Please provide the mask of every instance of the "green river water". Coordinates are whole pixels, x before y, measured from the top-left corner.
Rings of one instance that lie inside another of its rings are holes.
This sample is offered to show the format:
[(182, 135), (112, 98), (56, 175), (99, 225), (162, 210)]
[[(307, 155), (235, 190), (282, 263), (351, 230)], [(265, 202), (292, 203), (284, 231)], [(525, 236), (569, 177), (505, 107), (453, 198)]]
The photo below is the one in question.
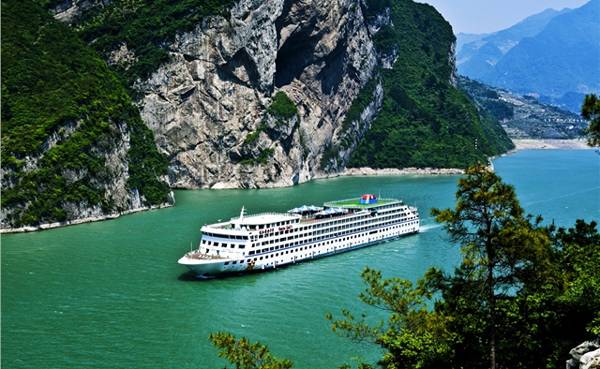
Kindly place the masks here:
[[(367, 344), (354, 344), (332, 333), (324, 317), (327, 312), (338, 312), (343, 306), (357, 312), (365, 310), (357, 298), (362, 286), (359, 274), (366, 265), (383, 270), (384, 275), (416, 279), (431, 265), (450, 269), (460, 260), (459, 250), (449, 243), (442, 229), (429, 216), (430, 208), (453, 206), (457, 177), (407, 177), (344, 178), (315, 181), (291, 188), (260, 190), (176, 191), (176, 207), (124, 216), (119, 219), (33, 233), (1, 236), (1, 367), (7, 368), (219, 368), (224, 364), (207, 340), (209, 332), (224, 330), (265, 342), (277, 356), (293, 359), (296, 368), (333, 368), (354, 358), (375, 359), (379, 354), (376, 348)], [(243, 204), (250, 213), (270, 210), (283, 211), (302, 204), (319, 204), (325, 201), (356, 196), (368, 192), (401, 198), (407, 203), (417, 205), (422, 215), (423, 233), (359, 250), (264, 273), (205, 281), (194, 281), (181, 277), (186, 270), (175, 263), (197, 241), (201, 225), (237, 215)], [(600, 212), (600, 155), (592, 151), (524, 151), (494, 160), (496, 171), (508, 182), (515, 185), (519, 198), (526, 209), (560, 225), (572, 225), (577, 218), (598, 219)]]

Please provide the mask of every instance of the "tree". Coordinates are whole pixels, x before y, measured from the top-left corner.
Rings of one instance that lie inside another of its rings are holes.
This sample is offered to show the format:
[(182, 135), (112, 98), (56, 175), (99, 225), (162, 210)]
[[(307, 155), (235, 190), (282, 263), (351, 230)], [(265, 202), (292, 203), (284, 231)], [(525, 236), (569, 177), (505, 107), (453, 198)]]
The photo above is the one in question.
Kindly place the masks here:
[[(459, 180), (456, 209), (433, 210), (436, 220), (444, 223), (451, 240), (461, 245), (463, 260), (451, 275), (432, 268), (414, 285), (409, 281), (398, 278), (383, 279), (381, 273), (367, 268), (362, 275), (367, 287), (360, 297), (363, 302), (389, 314), (387, 318), (376, 325), (368, 324), (365, 313), (359, 319), (347, 310), (342, 310), (342, 318), (335, 320), (328, 314), (333, 330), (355, 340), (367, 340), (381, 346), (386, 352), (378, 364), (384, 368), (492, 368), (501, 367), (526, 368), (519, 363), (527, 361), (514, 356), (515, 346), (522, 337), (539, 336), (539, 330), (535, 324), (527, 324), (527, 296), (517, 299), (530, 286), (543, 285), (551, 268), (551, 246), (548, 230), (540, 226), (541, 218), (535, 219), (525, 215), (517, 199), (513, 188), (484, 166), (478, 165), (468, 169), (464, 178)], [(503, 365), (498, 365), (496, 357), (503, 357)], [(511, 327), (517, 320), (521, 327)], [(531, 355), (535, 361), (539, 356)]]
[(600, 99), (594, 94), (586, 95), (581, 109), (581, 115), (586, 119), (590, 121), (589, 126), (587, 130), (588, 138), (588, 144), (591, 146), (600, 146)]
[[(362, 314), (358, 319), (349, 310), (342, 310), (342, 319), (334, 319), (332, 314), (327, 314), (327, 318), (332, 324), (333, 331), (341, 334), (355, 341), (367, 341), (381, 346), (386, 352), (378, 363), (380, 367), (389, 369), (430, 368), (436, 368), (447, 367), (452, 348), (453, 335), (447, 330), (445, 316), (429, 309), (428, 304), (431, 300), (433, 291), (427, 286), (431, 276), (427, 275), (415, 285), (407, 280), (399, 278), (383, 279), (381, 272), (366, 267), (361, 275), (366, 285), (366, 289), (358, 297), (366, 304), (389, 314), (386, 320), (374, 325), (367, 323), (367, 314)], [(365, 369), (374, 367), (370, 364), (360, 363), (358, 368)], [(435, 274), (435, 270), (430, 273)]]
[(289, 359), (280, 359), (275, 357), (271, 354), (266, 346), (258, 342), (254, 343), (249, 342), (247, 338), (243, 337), (238, 340), (232, 334), (223, 332), (211, 333), (209, 339), (213, 345), (219, 348), (218, 356), (224, 358), (234, 365), (235, 369), (287, 369), (292, 368), (293, 364)]
[(548, 246), (548, 237), (529, 222), (519, 204), (513, 187), (502, 182), (498, 176), (483, 165), (476, 165), (466, 170), (466, 176), (459, 181), (456, 208), (443, 210), (433, 209), (432, 213), (437, 221), (445, 224), (445, 228), (452, 241), (460, 244), (464, 257), (462, 269), (468, 272), (464, 277), (480, 286), (484, 296), (484, 307), (487, 317), (486, 326), (489, 351), (489, 367), (493, 369), (497, 368), (497, 301), (499, 297), (507, 294), (523, 281), (519, 280), (531, 272), (532, 257), (543, 254), (542, 250)]

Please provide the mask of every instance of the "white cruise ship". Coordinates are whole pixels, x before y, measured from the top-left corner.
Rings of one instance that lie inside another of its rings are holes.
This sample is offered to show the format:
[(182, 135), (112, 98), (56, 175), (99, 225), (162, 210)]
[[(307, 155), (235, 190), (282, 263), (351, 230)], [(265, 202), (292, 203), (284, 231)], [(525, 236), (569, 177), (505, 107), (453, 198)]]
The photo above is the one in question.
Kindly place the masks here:
[(401, 200), (381, 198), (368, 194), (359, 198), (335, 201), (326, 203), (322, 207), (304, 206), (290, 210), (286, 213), (265, 213), (245, 216), (243, 207), (239, 216), (225, 222), (208, 225), (201, 227), (202, 236), (198, 249), (189, 252), (179, 259), (178, 263), (187, 267), (198, 276), (214, 276), (224, 274), (264, 270), (347, 251), (419, 231), (419, 216), (417, 208), (405, 205)]

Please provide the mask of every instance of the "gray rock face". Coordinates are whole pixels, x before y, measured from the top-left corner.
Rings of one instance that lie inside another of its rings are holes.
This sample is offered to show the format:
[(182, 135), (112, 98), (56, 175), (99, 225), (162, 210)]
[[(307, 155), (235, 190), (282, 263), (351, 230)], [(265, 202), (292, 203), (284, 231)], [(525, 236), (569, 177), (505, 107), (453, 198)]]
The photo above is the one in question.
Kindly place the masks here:
[(53, 8), (51, 10), (55, 18), (61, 21), (68, 23), (72, 23), (81, 16), (83, 12), (87, 11), (94, 8), (103, 7), (110, 4), (111, 0), (64, 0)]
[[(102, 148), (96, 147), (92, 149), (95, 156), (104, 160), (104, 171), (101, 176), (92, 177), (91, 184), (104, 194), (104, 198), (112, 207), (110, 214), (116, 215), (122, 212), (134, 211), (144, 207), (146, 199), (138, 194), (137, 190), (131, 191), (128, 187), (127, 182), (129, 178), (129, 164), (128, 152), (130, 148), (130, 131), (125, 123), (114, 123), (119, 131), (118, 139), (114, 140), (111, 146)], [(35, 156), (29, 156), (24, 159), (25, 165), (19, 174), (24, 175), (38, 168), (40, 161), (46, 153), (60, 142), (65, 140), (79, 129), (79, 121), (66, 124), (50, 136), (42, 146), (42, 151)], [(101, 219), (109, 215), (100, 205), (93, 205), (86, 201), (74, 202), (66, 201), (62, 206), (66, 213), (66, 221), (96, 218)], [(14, 214), (18, 215), (30, 206), (30, 202), (21, 207), (1, 207), (0, 212), (0, 230), (8, 230), (13, 229), (14, 225), (11, 220)], [(74, 183), (84, 178), (88, 175), (87, 169), (74, 170), (65, 168), (61, 174), (68, 184)], [(9, 189), (15, 186), (14, 178), (16, 173), (11, 170), (1, 169), (2, 189)], [(174, 199), (170, 199), (170, 203), (174, 203)]]
[[(154, 132), (158, 146), (170, 159), (169, 177), (171, 186), (185, 188), (252, 188), (290, 185), (308, 180), (320, 172), (319, 161), (327, 144), (338, 139), (340, 125), (348, 109), (360, 90), (372, 76), (377, 61), (371, 36), (360, 7), (352, 0), (330, 2), (306, 0), (241, 0), (231, 9), (229, 18), (209, 17), (190, 32), (179, 35), (169, 47), (170, 61), (162, 66), (147, 80), (137, 82), (135, 87), (143, 96), (139, 102), (142, 118)], [(298, 116), (278, 124), (266, 112), (274, 92), (282, 90), (297, 106)], [(259, 156), (261, 160), (243, 160)], [(347, 157), (341, 156), (342, 167)]]
[(600, 340), (586, 341), (574, 348), (570, 350), (569, 354), (571, 357), (566, 363), (566, 369), (600, 369)]

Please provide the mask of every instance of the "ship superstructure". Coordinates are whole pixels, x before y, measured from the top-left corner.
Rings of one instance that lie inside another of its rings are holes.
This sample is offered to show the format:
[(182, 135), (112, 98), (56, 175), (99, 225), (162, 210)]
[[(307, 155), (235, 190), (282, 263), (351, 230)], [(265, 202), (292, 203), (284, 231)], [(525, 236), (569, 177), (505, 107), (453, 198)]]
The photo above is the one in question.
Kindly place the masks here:
[(287, 213), (266, 213), (246, 215), (243, 207), (239, 216), (227, 221), (201, 227), (202, 236), (198, 249), (189, 252), (177, 261), (187, 267), (199, 276), (213, 276), (222, 274), (269, 269), (351, 250), (419, 231), (419, 217), (418, 210), (396, 199), (381, 199), (369, 194), (359, 198), (327, 202), (322, 207), (312, 206), (304, 206), (289, 210)]

